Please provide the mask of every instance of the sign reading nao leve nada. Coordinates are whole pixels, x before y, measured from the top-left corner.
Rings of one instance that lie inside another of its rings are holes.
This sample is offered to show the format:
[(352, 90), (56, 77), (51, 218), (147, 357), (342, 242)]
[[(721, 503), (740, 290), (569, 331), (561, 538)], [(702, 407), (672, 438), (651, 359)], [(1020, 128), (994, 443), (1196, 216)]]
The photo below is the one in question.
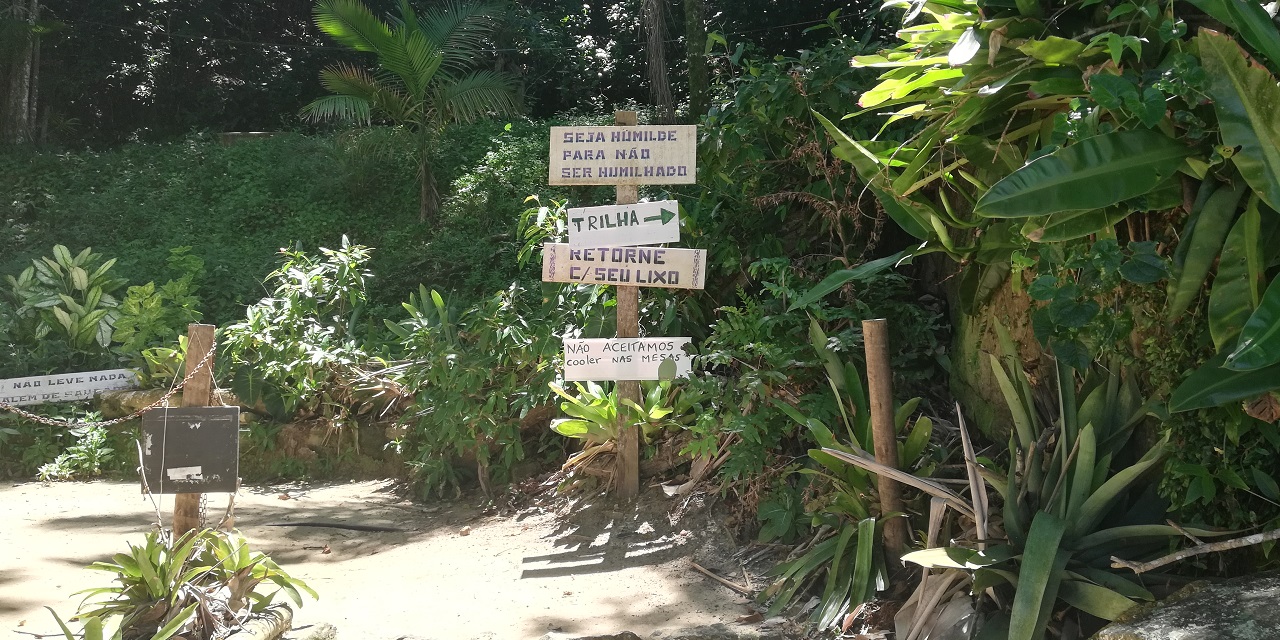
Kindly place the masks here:
[(602, 126), (551, 127), (549, 185), (611, 185), (690, 184), (696, 182), (696, 125), (643, 125), (622, 127)]
[(138, 380), (134, 371), (123, 369), (88, 372), (46, 375), (0, 380), (0, 402), (16, 406), (30, 405), (53, 402), (65, 402), (91, 399), (102, 391), (136, 388)]
[(691, 356), (685, 352), (685, 347), (692, 341), (689, 337), (663, 338), (572, 339), (564, 339), (565, 381), (654, 380), (688, 377), (691, 370), (690, 362)]
[(564, 243), (546, 243), (543, 248), (543, 281), (582, 284), (601, 284), (689, 289), (704, 289), (706, 252), (702, 249), (689, 249), (654, 247), (603, 247), (575, 249)]
[(661, 244), (680, 241), (678, 201), (664, 200), (663, 201), (567, 209), (569, 243), (571, 248)]

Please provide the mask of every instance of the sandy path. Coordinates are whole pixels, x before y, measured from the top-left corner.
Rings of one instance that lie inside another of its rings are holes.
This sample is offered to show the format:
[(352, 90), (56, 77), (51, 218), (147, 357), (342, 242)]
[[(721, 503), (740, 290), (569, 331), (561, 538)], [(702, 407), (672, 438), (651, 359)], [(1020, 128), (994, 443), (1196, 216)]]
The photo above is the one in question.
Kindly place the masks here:
[[(726, 558), (733, 545), (706, 514), (693, 514), (674, 524), (664, 515), (650, 520), (604, 505), (583, 507), (568, 521), (532, 509), (514, 517), (487, 517), (461, 503), (419, 506), (398, 500), (383, 481), (322, 486), (245, 488), (236, 501), (237, 523), (254, 550), (268, 552), (286, 571), (305, 580), (321, 594), (319, 602), (308, 602), (296, 617), (295, 628), (326, 621), (337, 626), (340, 638), (395, 639), (537, 638), (552, 630), (573, 634), (615, 633), (626, 629), (645, 637), (656, 631), (732, 621), (747, 611), (745, 599), (687, 569), (689, 555), (717, 570), (716, 558)], [(71, 592), (108, 583), (111, 575), (82, 567), (126, 549), (126, 541), (139, 541), (156, 518), (152, 506), (132, 483), (93, 482), (43, 486), (37, 483), (4, 484), (0, 493), (0, 639), (27, 637), (13, 632), (49, 633), (57, 629), (43, 605), (53, 605), (64, 617), (76, 608)], [(262, 525), (306, 520), (391, 526), (403, 532), (365, 532), (326, 528)], [(220, 516), (226, 496), (212, 496), (209, 508)], [(173, 497), (166, 497), (162, 505), (168, 518)]]

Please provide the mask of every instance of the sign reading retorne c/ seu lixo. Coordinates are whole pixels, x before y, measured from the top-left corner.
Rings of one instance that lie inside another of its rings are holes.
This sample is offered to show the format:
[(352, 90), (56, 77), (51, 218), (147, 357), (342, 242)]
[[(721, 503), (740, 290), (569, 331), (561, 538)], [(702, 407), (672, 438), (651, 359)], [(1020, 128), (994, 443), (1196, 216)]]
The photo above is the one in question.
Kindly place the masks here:
[(46, 375), (0, 380), (0, 402), (15, 406), (31, 405), (43, 403), (64, 402), (93, 399), (100, 391), (129, 389), (137, 387), (137, 375), (132, 371), (123, 369)]
[(685, 377), (691, 372), (690, 355), (683, 350), (692, 340), (687, 337), (666, 338), (564, 339), (565, 376), (566, 381), (647, 380), (655, 380)]
[(678, 201), (664, 201), (567, 209), (569, 244), (572, 249), (593, 247), (647, 245), (679, 241), (680, 235), (679, 226)]
[(696, 181), (696, 127), (692, 125), (646, 125), (622, 127), (599, 126), (551, 127), (549, 185), (612, 185), (691, 184)]
[(689, 289), (704, 289), (706, 250), (653, 247), (602, 247), (577, 249), (563, 243), (546, 243), (543, 248), (543, 281), (582, 284), (601, 284)]

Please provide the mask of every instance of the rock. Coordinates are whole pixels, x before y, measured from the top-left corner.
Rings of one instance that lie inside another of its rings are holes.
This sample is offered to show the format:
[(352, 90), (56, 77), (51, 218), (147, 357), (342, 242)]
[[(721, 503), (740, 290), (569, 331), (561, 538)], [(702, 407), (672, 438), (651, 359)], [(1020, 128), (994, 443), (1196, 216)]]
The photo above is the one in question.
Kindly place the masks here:
[(1094, 635), (1094, 640), (1269, 640), (1275, 637), (1280, 623), (1280, 570), (1246, 576), (1199, 588), (1190, 587), (1153, 607), (1137, 607)]
[(301, 636), (301, 640), (336, 640), (337, 636), (337, 629), (334, 625), (326, 623), (321, 623), (308, 628), (306, 634)]
[(762, 624), (760, 630), (750, 627), (719, 623), (692, 628), (664, 631), (657, 631), (650, 637), (654, 640), (783, 640), (784, 636), (780, 625), (772, 628)]

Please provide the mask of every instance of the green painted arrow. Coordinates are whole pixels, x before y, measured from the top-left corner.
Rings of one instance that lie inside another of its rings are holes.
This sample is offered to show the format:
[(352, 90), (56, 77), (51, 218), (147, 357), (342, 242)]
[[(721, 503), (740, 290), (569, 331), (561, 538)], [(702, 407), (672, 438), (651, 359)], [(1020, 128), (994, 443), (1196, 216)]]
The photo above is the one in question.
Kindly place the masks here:
[(660, 208), (660, 214), (649, 216), (643, 219), (644, 222), (648, 222), (652, 221), (661, 220), (661, 223), (665, 225), (675, 218), (677, 214), (664, 208)]

